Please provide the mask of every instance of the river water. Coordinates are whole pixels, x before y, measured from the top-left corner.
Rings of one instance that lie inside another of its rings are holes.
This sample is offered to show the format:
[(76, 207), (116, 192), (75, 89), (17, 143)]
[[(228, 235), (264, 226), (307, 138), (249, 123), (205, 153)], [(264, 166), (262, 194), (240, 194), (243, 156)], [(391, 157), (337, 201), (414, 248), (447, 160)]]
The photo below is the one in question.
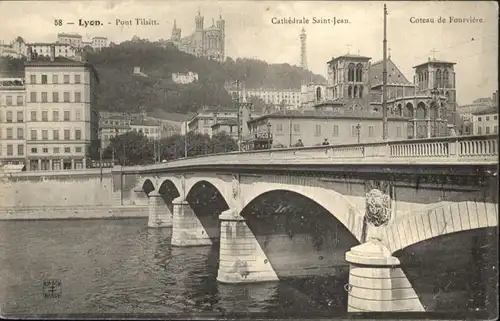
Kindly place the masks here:
[[(343, 289), (348, 280), (348, 269), (336, 269), (331, 276), (295, 279), (291, 278), (269, 283), (228, 285), (217, 283), (218, 246), (181, 248), (170, 246), (171, 228), (155, 229), (147, 228), (147, 218), (114, 220), (0, 221), (0, 305), (3, 316), (31, 316), (45, 314), (71, 315), (96, 313), (102, 315), (157, 313), (188, 317), (240, 313), (260, 313), (282, 318), (302, 316), (344, 316), (347, 311), (347, 294)], [(495, 286), (498, 290), (498, 276), (496, 270), (496, 250), (490, 263), (485, 263), (472, 274), (473, 267), (486, 260), (466, 255), (463, 264), (453, 258), (442, 253), (453, 253), (448, 249), (441, 250), (431, 243), (425, 244), (402, 257), (402, 262), (415, 267), (407, 269), (407, 274), (428, 309), (445, 312), (492, 310)], [(61, 285), (59, 297), (44, 297), (43, 280), (59, 280)], [(489, 236), (476, 248), (495, 247), (496, 235)], [(428, 262), (414, 262), (415, 253), (430, 250), (440, 251), (430, 255), (419, 253), (418, 257), (429, 257)], [(464, 279), (480, 286), (460, 287)], [(486, 281), (484, 271), (490, 271), (490, 281)], [(465, 253), (466, 245), (460, 245), (459, 253)], [(446, 246), (452, 241), (443, 240), (440, 246)], [(432, 275), (424, 275), (418, 271), (426, 271)], [(486, 289), (483, 284), (490, 284), (491, 290)]]
[[(347, 271), (339, 271), (340, 277), (330, 277), (294, 280), (258, 284), (238, 285), (221, 284), (216, 281), (218, 256), (218, 247), (194, 247), (186, 248), (170, 247), (171, 228), (147, 229), (147, 219), (124, 219), (118, 220), (20, 221), (0, 222), (0, 289), (0, 305), (3, 313), (20, 315), (108, 313), (158, 313), (190, 316), (210, 312), (221, 314), (257, 312), (285, 317), (305, 314), (316, 315), (320, 314), (343, 315), (347, 308), (347, 297), (343, 287), (347, 280)], [(43, 294), (43, 280), (54, 279), (62, 281), (60, 298), (46, 298)]]

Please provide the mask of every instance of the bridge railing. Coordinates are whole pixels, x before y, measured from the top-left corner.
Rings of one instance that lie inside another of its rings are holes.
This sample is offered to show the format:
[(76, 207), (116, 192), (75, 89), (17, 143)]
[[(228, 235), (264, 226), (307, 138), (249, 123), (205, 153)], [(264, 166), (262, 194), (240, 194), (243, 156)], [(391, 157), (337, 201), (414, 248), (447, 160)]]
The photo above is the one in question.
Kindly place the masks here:
[(166, 163), (144, 166), (123, 167), (125, 171), (130, 170), (171, 168), (200, 165), (233, 164), (269, 164), (318, 163), (322, 164), (335, 163), (345, 163), (349, 161), (355, 161), (359, 163), (366, 162), (412, 163), (416, 161), (423, 162), (440, 162), (444, 161), (448, 163), (481, 162), (486, 162), (490, 163), (498, 161), (498, 135), (484, 135), (482, 136), (459, 136), (409, 140), (391, 141), (361, 144), (352, 144), (306, 147), (258, 150), (242, 152), (233, 152), (220, 154), (204, 155), (179, 159)]

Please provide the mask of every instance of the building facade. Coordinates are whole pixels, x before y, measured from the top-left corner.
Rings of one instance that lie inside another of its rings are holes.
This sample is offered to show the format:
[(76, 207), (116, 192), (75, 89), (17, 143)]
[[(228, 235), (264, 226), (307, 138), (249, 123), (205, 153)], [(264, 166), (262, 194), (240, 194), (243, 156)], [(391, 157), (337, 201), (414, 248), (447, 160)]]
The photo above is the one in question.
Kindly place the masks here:
[(473, 114), (472, 117), (472, 135), (481, 135), (498, 134), (498, 117), (499, 113), (498, 106), (491, 107), (490, 109), (481, 111)]
[(97, 74), (92, 66), (82, 61), (75, 61), (55, 56), (55, 47), (52, 47), (51, 61), (41, 61), (31, 60), (29, 56), (25, 64), (26, 94), (26, 126), (27, 164), (29, 170), (44, 170), (77, 169), (86, 168), (90, 161), (91, 156), (98, 151), (98, 126), (99, 116), (95, 106), (95, 86), (98, 81)]
[(212, 25), (208, 28), (204, 30), (204, 19), (199, 10), (195, 20), (195, 31), (190, 35), (186, 37), (181, 37), (181, 29), (177, 27), (176, 21), (175, 19), (170, 40), (166, 43), (171, 43), (181, 51), (200, 57), (205, 57), (222, 62), (225, 60), (225, 20), (220, 16), (219, 20), (212, 19)]
[[(352, 111), (334, 112), (308, 110), (303, 112), (291, 111), (265, 115), (248, 121), (251, 136), (265, 140), (271, 136), (273, 148), (294, 147), (300, 139), (304, 146), (320, 146), (326, 139), (330, 145), (363, 143), (378, 142), (382, 140), (382, 113)], [(408, 119), (397, 116), (388, 117), (389, 135), (389, 140), (401, 140), (406, 138)]]
[(320, 103), (327, 101), (327, 84), (317, 83), (311, 83), (306, 85), (302, 85), (301, 88), (300, 109), (313, 109), (314, 106)]
[(131, 130), (130, 122), (132, 121), (130, 119), (121, 115), (106, 115), (106, 113), (100, 113), (99, 125), (100, 141), (100, 148), (104, 149), (108, 147), (110, 143), (112, 138), (126, 133)]
[(135, 119), (130, 122), (130, 126), (131, 130), (137, 132), (142, 133), (149, 139), (155, 140), (159, 140), (161, 138), (161, 134), (162, 126), (161, 122), (157, 121), (142, 119)]
[(75, 48), (83, 48), (83, 40), (82, 36), (78, 34), (60, 33), (57, 36), (57, 43), (70, 45)]
[(218, 108), (212, 107), (206, 107), (200, 111), (189, 120), (187, 125), (188, 129), (188, 132), (212, 136), (212, 126), (218, 121), (236, 121), (237, 117), (237, 110), (233, 109)]
[(198, 81), (198, 74), (190, 71), (191, 72), (183, 73), (173, 73), (172, 76), (172, 80), (176, 83), (183, 84), (187, 84), (192, 83), (196, 81)]
[(26, 131), (25, 96), (24, 80), (21, 78), (2, 78), (0, 81), (0, 165), (13, 164), (25, 164), (26, 150), (26, 143), (25, 139)]
[(300, 89), (278, 89), (262, 88), (238, 90), (232, 87), (226, 86), (226, 89), (232, 97), (237, 97), (239, 93), (241, 99), (244, 97), (247, 101), (252, 97), (258, 97), (264, 101), (266, 105), (275, 106), (280, 106), (282, 110), (295, 110), (300, 108), (301, 104), (301, 100), (302, 94)]

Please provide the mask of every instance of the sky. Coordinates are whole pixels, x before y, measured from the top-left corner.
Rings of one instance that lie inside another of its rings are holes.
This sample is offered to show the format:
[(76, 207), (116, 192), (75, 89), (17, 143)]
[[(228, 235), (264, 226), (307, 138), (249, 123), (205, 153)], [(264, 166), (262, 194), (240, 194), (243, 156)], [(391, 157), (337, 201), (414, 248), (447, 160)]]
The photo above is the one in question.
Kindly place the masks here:
[[(114, 0), (86, 1), (73, 0), (69, 1), (0, 1), (0, 20), (2, 24), (0, 39), (8, 44), (17, 36), (21, 36), (28, 42), (54, 42), (59, 32), (79, 33), (86, 39), (96, 36), (105, 36), (111, 41), (118, 42), (129, 40), (134, 36), (154, 40), (170, 38), (174, 18), (182, 31), (182, 36), (188, 36), (194, 31), (195, 23), (194, 19), (199, 9), (204, 17), (204, 25), (207, 29), (221, 14), (226, 22), (226, 55), (232, 58), (256, 58), (272, 63), (300, 64), (300, 31), (304, 27), (307, 34), (307, 48), (308, 68), (315, 73), (326, 76), (327, 70), (326, 62), (332, 58), (348, 53), (371, 57), (373, 62), (381, 60), (383, 55), (383, 2), (371, 1), (245, 1), (227, 0), (223, 1), (167, 0)], [(498, 88), (498, 5), (495, 1), (429, 2), (403, 2), (387, 1), (387, 39), (391, 58), (410, 81), (413, 81), (413, 67), (432, 58), (455, 62), (458, 104), (467, 104), (480, 97), (490, 97)], [(129, 20), (137, 18), (155, 19), (159, 25), (139, 26), (116, 26), (116, 19)], [(310, 23), (275, 24), (272, 19), (308, 18)], [(313, 18), (342, 19), (348, 23), (327, 24), (313, 24)], [(84, 27), (78, 25), (78, 19), (102, 21), (105, 25)], [(450, 23), (450, 17), (483, 19), (473, 23), (461, 22)], [(435, 22), (419, 23), (414, 19), (431, 19)], [(54, 25), (57, 19), (62, 19), (63, 26)], [(444, 18), (445, 23), (437, 22), (440, 17)], [(71, 26), (65, 22), (75, 22)]]

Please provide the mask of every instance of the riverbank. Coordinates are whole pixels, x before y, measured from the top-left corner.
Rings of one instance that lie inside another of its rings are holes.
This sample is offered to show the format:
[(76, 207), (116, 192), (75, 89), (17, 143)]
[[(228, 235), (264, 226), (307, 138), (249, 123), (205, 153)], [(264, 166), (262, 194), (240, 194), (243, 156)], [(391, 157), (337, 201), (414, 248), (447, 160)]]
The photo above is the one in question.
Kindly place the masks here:
[(108, 219), (127, 218), (148, 217), (149, 214), (147, 206), (83, 206), (79, 207), (75, 206), (44, 207), (40, 207), (26, 207), (0, 208), (0, 221), (7, 220), (40, 220), (75, 219)]

